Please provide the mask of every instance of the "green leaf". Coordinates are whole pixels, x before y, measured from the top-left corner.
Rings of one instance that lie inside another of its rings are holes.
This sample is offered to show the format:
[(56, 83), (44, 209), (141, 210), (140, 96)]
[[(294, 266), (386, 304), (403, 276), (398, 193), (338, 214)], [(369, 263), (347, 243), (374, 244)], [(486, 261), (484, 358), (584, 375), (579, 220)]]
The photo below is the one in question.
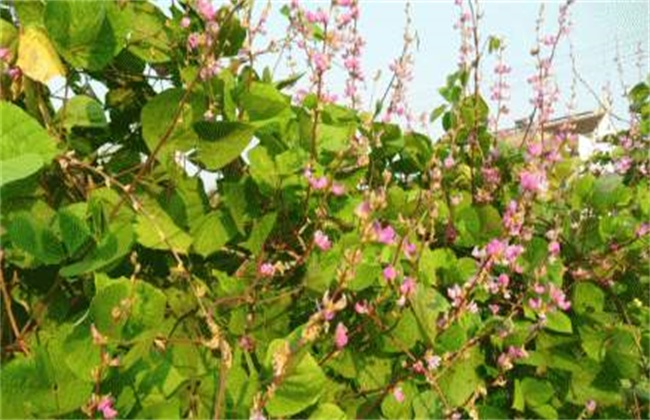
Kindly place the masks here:
[(435, 339), (437, 331), (436, 327), (438, 315), (442, 312), (446, 311), (450, 306), (447, 300), (434, 288), (422, 286), (418, 286), (411, 300), (416, 319), (420, 328), (431, 343), (433, 343)]
[(106, 16), (107, 2), (101, 1), (85, 1), (60, 0), (46, 2), (43, 19), (47, 31), (61, 55), (73, 66), (91, 70), (99, 70), (108, 64), (119, 50), (111, 25)]
[(11, 221), (7, 227), (7, 230), (13, 246), (18, 248), (33, 256), (40, 262), (44, 264), (56, 264), (62, 261), (65, 255), (62, 244), (51, 229), (49, 222), (33, 215), (27, 212), (20, 212), (13, 215)]
[(192, 237), (176, 225), (171, 217), (160, 207), (156, 201), (147, 197), (140, 197), (142, 207), (137, 216), (137, 220), (135, 230), (138, 242), (144, 246), (153, 249), (168, 250), (172, 249), (186, 255), (192, 242)]
[(599, 312), (603, 310), (605, 302), (605, 296), (601, 288), (592, 283), (585, 282), (576, 284), (571, 301), (573, 310), (577, 313), (580, 314)]
[(390, 382), (391, 376), (391, 362), (389, 359), (374, 357), (368, 357), (362, 362), (362, 366), (359, 372), (358, 381), (361, 390), (365, 391), (384, 387)]
[(0, 186), (22, 179), (26, 178), (39, 171), (43, 165), (44, 161), (40, 155), (31, 153), (27, 153), (18, 157), (6, 159), (0, 162), (1, 167), (0, 182)]
[(192, 159), (197, 161), (201, 166), (211, 170), (220, 169), (239, 157), (250, 143), (252, 139), (255, 128), (247, 124), (236, 122), (210, 122), (203, 121), (195, 123), (194, 128), (199, 137), (200, 141), (197, 145), (197, 157)]
[(527, 377), (521, 381), (521, 390), (527, 407), (534, 408), (542, 405), (548, 402), (554, 394), (554, 390), (552, 386), (549, 382)]
[(412, 405), (414, 418), (421, 419), (425, 419), (444, 418), (444, 414), (443, 407), (439, 400), (439, 397), (431, 389), (418, 394), (413, 398)]
[(48, 164), (57, 153), (56, 145), (54, 141), (40, 124), (20, 108), (6, 101), (0, 101), (0, 136), (2, 140), (0, 144), (0, 186), (29, 176), (37, 172), (44, 164)]
[(169, 61), (173, 45), (171, 34), (165, 23), (167, 18), (156, 5), (148, 2), (137, 1), (133, 2), (117, 3), (107, 9), (107, 16), (115, 33), (116, 40), (119, 46), (128, 46), (128, 51), (148, 63), (160, 63)]
[(404, 419), (413, 417), (411, 409), (412, 401), (417, 394), (417, 388), (409, 381), (407, 382), (402, 382), (396, 385), (400, 387), (404, 396), (404, 401), (401, 402), (397, 400), (393, 392), (387, 393), (383, 399), (381, 406), (381, 411), (387, 419)]
[[(273, 395), (268, 401), (266, 409), (271, 416), (278, 417), (285, 417), (297, 414), (316, 403), (319, 399), (326, 381), (326, 377), (317, 362), (309, 353), (293, 354), (292, 358), (299, 359), (288, 366), (284, 378)], [(268, 347), (265, 365), (270, 368), (272, 364), (273, 355), (280, 349), (289, 343), (284, 340), (274, 340)]]
[(217, 211), (205, 215), (197, 222), (192, 226), (191, 233), (193, 238), (192, 249), (205, 258), (218, 251), (232, 238), (236, 235), (236, 231), (229, 218), (224, 213)]
[(641, 372), (640, 367), (639, 351), (633, 332), (622, 328), (618, 328), (614, 332), (608, 339), (606, 343), (607, 350), (605, 360), (606, 366), (613, 368), (612, 370), (613, 376), (625, 379), (630, 379), (634, 380), (638, 378)]
[(70, 99), (57, 113), (57, 120), (61, 122), (65, 128), (69, 129), (73, 127), (96, 128), (104, 128), (108, 126), (102, 105), (94, 99), (84, 95), (77, 95)]
[[(183, 89), (176, 88), (164, 91), (152, 98), (142, 109), (141, 117), (142, 127), (142, 135), (148, 148), (152, 152), (157, 149), (161, 140), (165, 140), (157, 156), (161, 162), (166, 163), (173, 159), (175, 151), (187, 152), (197, 147), (199, 142), (199, 136), (193, 129), (193, 123), (203, 120), (203, 115), (207, 108), (200, 95), (191, 93), (185, 102), (181, 104), (186, 93)], [(181, 106), (180, 111), (177, 109)], [(178, 114), (178, 118), (174, 118)]]
[(323, 403), (318, 406), (310, 416), (309, 419), (318, 420), (343, 420), (348, 418), (343, 411), (336, 405), (331, 403)]
[(253, 82), (248, 90), (241, 95), (241, 103), (243, 108), (248, 114), (251, 121), (267, 120), (276, 117), (290, 115), (290, 103), (288, 98), (277, 90), (273, 85), (264, 83)]
[(151, 285), (142, 281), (134, 282), (124, 279), (114, 281), (111, 285), (100, 290), (93, 299), (90, 306), (90, 318), (100, 332), (114, 339), (132, 339), (145, 332), (156, 332), (158, 327), (163, 323), (166, 305), (166, 298), (163, 292)]
[(67, 326), (63, 328), (41, 334), (41, 344), (32, 348), (32, 353), (30, 357), (20, 357), (10, 362), (3, 364), (0, 374), (0, 381), (2, 385), (2, 392), (0, 396), (3, 418), (33, 418), (60, 417), (80, 409), (90, 398), (93, 385), (89, 382), (85, 382), (76, 377), (64, 362), (67, 350), (63, 344)]
[(365, 261), (355, 268), (355, 277), (349, 282), (348, 288), (353, 291), (361, 291), (376, 284), (382, 272), (382, 269), (379, 263), (375, 261)]
[(545, 328), (546, 328), (552, 331), (569, 334), (573, 332), (571, 320), (566, 314), (562, 312), (559, 309), (554, 311), (546, 313), (546, 317)]
[(79, 275), (101, 270), (106, 268), (118, 261), (129, 253), (132, 247), (134, 240), (134, 232), (131, 223), (116, 223), (111, 225), (110, 229), (102, 238), (94, 249), (85, 257), (81, 261), (62, 267), (59, 273), (65, 277), (74, 277)]
[(277, 217), (277, 213), (273, 212), (265, 215), (258, 220), (255, 224), (248, 239), (242, 246), (249, 250), (252, 254), (256, 255), (260, 253), (269, 235), (272, 231), (275, 225)]
[(91, 238), (91, 233), (88, 225), (86, 222), (86, 214), (87, 204), (85, 202), (72, 204), (58, 211), (58, 221), (63, 241), (69, 254), (72, 255)]
[(439, 384), (449, 403), (454, 406), (461, 406), (465, 404), (477, 388), (483, 385), (483, 381), (477, 372), (477, 368), (483, 364), (484, 358), (480, 350), (474, 347), (460, 358), (454, 361), (453, 365), (440, 376)]

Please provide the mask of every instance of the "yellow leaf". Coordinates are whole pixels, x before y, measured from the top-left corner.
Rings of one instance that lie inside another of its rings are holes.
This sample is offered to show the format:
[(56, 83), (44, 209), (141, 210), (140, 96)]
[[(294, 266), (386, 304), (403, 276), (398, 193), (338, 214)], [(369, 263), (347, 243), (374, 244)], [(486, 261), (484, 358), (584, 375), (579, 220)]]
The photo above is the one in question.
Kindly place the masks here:
[(19, 39), (18, 58), (17, 64), (25, 75), (38, 82), (45, 83), (54, 77), (65, 75), (65, 69), (57, 53), (45, 32), (37, 27), (27, 27), (20, 35)]

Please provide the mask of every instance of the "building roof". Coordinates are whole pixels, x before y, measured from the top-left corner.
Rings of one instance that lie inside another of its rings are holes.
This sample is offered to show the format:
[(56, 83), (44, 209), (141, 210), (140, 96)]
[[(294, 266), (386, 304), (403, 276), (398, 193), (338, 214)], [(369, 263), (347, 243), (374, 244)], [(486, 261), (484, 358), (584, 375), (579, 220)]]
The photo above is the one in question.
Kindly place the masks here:
[[(559, 117), (551, 120), (546, 123), (544, 127), (545, 132), (551, 134), (555, 133), (559, 131), (569, 124), (573, 127), (572, 132), (579, 135), (590, 136), (594, 133), (605, 116), (605, 112), (600, 111), (590, 111)], [(521, 142), (528, 126), (528, 118), (516, 120), (514, 128), (507, 129), (499, 131), (498, 135), (504, 142), (518, 146)]]

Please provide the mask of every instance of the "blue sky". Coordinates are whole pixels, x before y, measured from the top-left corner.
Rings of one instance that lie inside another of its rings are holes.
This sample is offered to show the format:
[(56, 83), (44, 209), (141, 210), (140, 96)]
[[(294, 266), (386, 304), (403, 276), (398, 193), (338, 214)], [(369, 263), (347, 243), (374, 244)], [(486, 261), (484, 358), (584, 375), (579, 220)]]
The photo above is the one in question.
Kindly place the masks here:
[[(577, 0), (572, 7), (574, 26), (571, 36), (574, 47), (577, 69), (597, 95), (601, 96), (603, 87), (609, 85), (613, 94), (615, 112), (626, 117), (620, 77), (614, 60), (618, 49), (624, 69), (624, 84), (631, 85), (650, 72), (648, 57), (650, 30), (650, 3), (644, 0), (623, 0), (611, 1)], [(409, 102), (416, 112), (429, 111), (442, 102), (436, 90), (443, 85), (447, 74), (455, 70), (459, 40), (453, 25), (457, 18), (457, 10), (452, 0), (412, 0), (411, 4), (414, 29), (419, 37), (419, 48), (415, 53), (414, 79), (409, 88)], [(480, 3), (484, 14), (481, 29), (483, 35), (496, 35), (505, 38), (507, 48), (505, 54), (506, 62), (514, 69), (509, 78), (512, 87), (510, 106), (512, 119), (526, 117), (531, 109), (527, 101), (532, 93), (525, 79), (534, 71), (534, 62), (529, 53), (535, 42), (535, 25), (541, 1), (485, 0)], [(388, 65), (401, 52), (405, 1), (395, 0), (361, 0), (360, 30), (367, 42), (362, 62), (368, 80), (379, 68), (384, 73), (377, 90), (382, 91), (388, 79)], [(566, 101), (573, 76), (568, 44), (564, 41), (557, 52), (555, 70)], [(279, 37), (285, 33), (286, 19), (278, 13), (285, 1), (273, 1), (268, 25), (269, 37)], [(577, 87), (577, 112), (595, 109), (599, 102), (579, 81)], [(559, 1), (545, 1), (546, 33), (555, 33)], [(332, 74), (329, 86), (343, 86), (343, 75)], [(329, 1), (303, 1), (305, 7), (326, 7)], [(486, 91), (489, 84), (493, 64), (484, 69)], [(640, 42), (643, 53), (640, 70), (637, 64), (638, 56), (635, 52)], [(256, 9), (261, 9), (267, 2), (255, 0)], [(369, 81), (367, 85), (367, 97), (371, 94), (373, 83)], [(164, 8), (171, 0), (156, 0)], [(559, 105), (557, 114), (565, 114), (566, 108)], [(274, 64), (276, 59), (269, 57), (267, 63)], [(287, 72), (280, 67), (278, 76)]]

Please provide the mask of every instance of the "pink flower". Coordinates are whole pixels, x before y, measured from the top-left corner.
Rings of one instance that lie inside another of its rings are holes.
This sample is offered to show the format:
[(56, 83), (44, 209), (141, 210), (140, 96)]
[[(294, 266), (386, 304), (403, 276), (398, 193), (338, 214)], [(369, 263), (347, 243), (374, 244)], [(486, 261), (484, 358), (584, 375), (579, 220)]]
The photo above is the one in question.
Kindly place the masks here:
[(274, 265), (269, 262), (265, 262), (260, 266), (259, 271), (260, 275), (264, 277), (272, 277), (275, 273), (275, 269)]
[(329, 67), (330, 63), (329, 64), (329, 59), (327, 55), (318, 52), (313, 55), (313, 61), (315, 66), (318, 73), (322, 73), (326, 71)]
[(181, 28), (185, 28), (184, 29), (189, 27), (191, 22), (189, 17), (187, 16), (185, 16), (181, 19), (180, 24)]
[(320, 230), (317, 230), (314, 234), (314, 243), (323, 251), (327, 251), (331, 248), (332, 244), (328, 236)]
[(618, 160), (615, 164), (615, 170), (620, 174), (625, 174), (631, 167), (633, 162), (631, 158), (629, 156), (625, 156)]
[(518, 257), (520, 255), (524, 252), (524, 250), (523, 246), (519, 245), (510, 245), (506, 247), (504, 254), (505, 257), (508, 262), (513, 263)]
[(556, 256), (559, 255), (560, 251), (560, 246), (559, 242), (555, 241), (551, 241), (548, 246), (548, 250), (549, 252), (552, 256)]
[(597, 404), (595, 400), (591, 399), (585, 403), (585, 408), (588, 413), (591, 414), (596, 411), (597, 405)]
[(6, 62), (10, 61), (11, 56), (11, 52), (9, 48), (0, 48), (0, 61)]
[(445, 158), (444, 163), (445, 168), (447, 168), (448, 169), (453, 167), (455, 163), (455, 161), (451, 155), (450, 155)]
[(390, 245), (394, 243), (396, 234), (393, 228), (389, 225), (383, 228), (377, 223), (375, 226), (375, 232), (377, 236), (377, 241), (381, 243)]
[(339, 6), (343, 7), (347, 7), (352, 5), (353, 1), (354, 0), (337, 0), (336, 2)]
[(405, 277), (401, 285), (400, 286), (400, 293), (407, 296), (409, 295), (415, 290), (416, 284), (413, 278), (411, 277)]
[(447, 293), (448, 297), (452, 299), (452, 306), (456, 307), (460, 306), (460, 305), (462, 301), (463, 291), (459, 285), (455, 284), (454, 286), (447, 289)]
[(440, 365), (442, 360), (440, 356), (436, 355), (430, 355), (425, 357), (427, 364), (429, 370), (433, 370), (437, 369)]
[(361, 302), (361, 301), (355, 303), (355, 311), (359, 314), (365, 314), (369, 313), (369, 310), (367, 302), (365, 300)]
[(102, 412), (104, 419), (113, 419), (119, 414), (113, 407), (113, 399), (109, 396), (104, 396), (97, 405), (97, 409)]
[(396, 269), (391, 265), (389, 265), (385, 267), (383, 271), (383, 275), (386, 280), (390, 282), (394, 280), (397, 277), (397, 273)]
[(336, 346), (339, 350), (345, 347), (348, 343), (348, 337), (347, 333), (348, 331), (344, 324), (339, 322), (337, 325), (335, 332), (335, 344)]
[(528, 303), (531, 308), (531, 309), (536, 310), (540, 309), (542, 305), (542, 302), (540, 298), (538, 297), (536, 298), (530, 298), (528, 302)]
[(188, 37), (187, 42), (188, 48), (192, 50), (197, 48), (199, 44), (199, 34), (197, 33), (191, 33)]
[(543, 294), (545, 291), (545, 287), (542, 285), (538, 283), (535, 283), (533, 287), (534, 292), (537, 294)]
[(520, 180), (520, 184), (523, 190), (535, 193), (545, 191), (547, 187), (547, 183), (545, 174), (540, 171), (522, 171), (519, 175)]
[(488, 256), (499, 257), (501, 256), (505, 249), (505, 243), (497, 239), (494, 239), (488, 243), (486, 247), (486, 252)]
[(197, 8), (199, 13), (204, 19), (209, 21), (214, 19), (216, 13), (212, 4), (210, 0), (197, 0)]
[(549, 291), (549, 295), (556, 305), (558, 307), (563, 310), (568, 310), (571, 306), (571, 301), (566, 300), (566, 296), (563, 291), (559, 288), (552, 284), (551, 283)]
[(357, 57), (351, 56), (344, 60), (344, 65), (348, 72), (353, 73), (357, 73), (359, 69), (360, 65), (359, 59)]
[(636, 230), (635, 234), (638, 237), (644, 236), (650, 233), (650, 223), (642, 223)]
[(398, 386), (393, 389), (393, 395), (397, 401), (399, 403), (401, 403), (405, 400), (405, 396), (401, 387)]
[(531, 142), (528, 146), (528, 154), (532, 157), (537, 157), (541, 155), (543, 150), (542, 151), (542, 147), (541, 143), (535, 142)]
[(331, 187), (331, 191), (333, 195), (337, 196), (341, 196), (345, 194), (345, 186), (339, 183), (333, 183)]
[(497, 315), (498, 314), (500, 310), (500, 306), (496, 304), (489, 304), (488, 306), (490, 310), (493, 315)]
[(408, 241), (406, 241), (403, 248), (405, 256), (410, 259), (415, 257), (417, 250), (417, 249), (416, 245)]
[(312, 188), (316, 190), (322, 190), (326, 189), (328, 185), (328, 181), (327, 177), (323, 176), (317, 178), (313, 178), (313, 177), (309, 179), (309, 182)]
[(498, 278), (498, 282), (501, 287), (503, 288), (507, 288), (509, 284), (510, 280), (508, 275), (506, 274), (500, 274)]
[(363, 201), (357, 206), (355, 210), (355, 214), (362, 219), (364, 219), (368, 218), (371, 212), (371, 210), (370, 203), (367, 201)]

